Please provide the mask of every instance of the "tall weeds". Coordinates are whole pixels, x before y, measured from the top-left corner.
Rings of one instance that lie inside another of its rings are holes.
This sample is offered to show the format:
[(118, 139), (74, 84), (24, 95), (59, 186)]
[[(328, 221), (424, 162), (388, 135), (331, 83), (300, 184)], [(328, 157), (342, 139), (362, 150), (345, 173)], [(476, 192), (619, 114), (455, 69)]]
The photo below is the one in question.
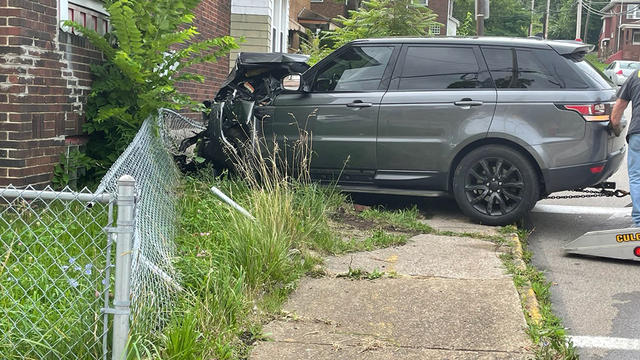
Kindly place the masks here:
[[(246, 144), (225, 149), (234, 166), (233, 174), (214, 178), (209, 170), (186, 179), (181, 204), (181, 234), (178, 239), (179, 257), (175, 260), (183, 275), (186, 292), (182, 305), (185, 316), (165, 329), (164, 349), (158, 351), (158, 357), (175, 359), (191, 359), (193, 354), (198, 354), (197, 358), (233, 359), (246, 356), (250, 344), (260, 336), (261, 321), (272, 311), (277, 310), (288, 294), (294, 289), (299, 278), (320, 261), (310, 250), (325, 251), (336, 247), (334, 242), (341, 241), (330, 233), (327, 221), (328, 214), (344, 202), (344, 198), (336, 192), (310, 183), (311, 142), (303, 124), (299, 129), (300, 137), (284, 147), (277, 143), (268, 144), (249, 135)], [(221, 202), (209, 189), (213, 183), (250, 212), (256, 219), (250, 219)], [(179, 336), (197, 338), (196, 344)], [(182, 343), (187, 349), (183, 351), (175, 348)], [(189, 323), (193, 317), (196, 325)]]

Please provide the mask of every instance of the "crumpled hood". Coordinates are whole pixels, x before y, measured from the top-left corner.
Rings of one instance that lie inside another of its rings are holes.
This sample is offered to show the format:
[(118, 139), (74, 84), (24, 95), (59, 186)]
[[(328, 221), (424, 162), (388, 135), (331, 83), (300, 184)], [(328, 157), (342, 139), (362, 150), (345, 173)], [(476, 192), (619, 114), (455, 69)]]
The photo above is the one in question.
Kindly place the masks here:
[(303, 55), (280, 53), (257, 53), (243, 52), (238, 55), (235, 66), (216, 95), (215, 102), (240, 99), (244, 100), (260, 102), (270, 101), (281, 89), (281, 79), (289, 74), (296, 73), (303, 73), (310, 67), (306, 62), (310, 56)]

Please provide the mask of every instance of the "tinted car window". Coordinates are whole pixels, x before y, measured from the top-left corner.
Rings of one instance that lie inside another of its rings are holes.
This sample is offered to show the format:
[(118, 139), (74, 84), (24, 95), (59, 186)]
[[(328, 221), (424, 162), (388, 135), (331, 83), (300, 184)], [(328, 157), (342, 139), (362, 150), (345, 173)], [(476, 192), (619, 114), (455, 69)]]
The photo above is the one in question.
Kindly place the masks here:
[(578, 61), (574, 62), (569, 59), (565, 61), (574, 63), (576, 68), (587, 78), (593, 83), (595, 87), (602, 89), (608, 89), (613, 87), (614, 85), (600, 70), (594, 67), (589, 63), (585, 60)]
[(320, 92), (347, 91), (358, 91), (377, 90), (379, 87), (389, 60), (393, 52), (394, 47), (376, 46), (355, 46), (349, 48), (326, 65), (317, 75), (313, 90)]
[(568, 88), (587, 88), (588, 84), (580, 76), (562, 57), (552, 50), (546, 50), (495, 48), (483, 48), (482, 50), (497, 88), (524, 88), (536, 90)]
[(473, 48), (455, 47), (410, 46), (407, 49), (399, 82), (399, 90), (433, 90), (467, 88), (492, 87), (489, 76), (482, 73), (476, 59)]

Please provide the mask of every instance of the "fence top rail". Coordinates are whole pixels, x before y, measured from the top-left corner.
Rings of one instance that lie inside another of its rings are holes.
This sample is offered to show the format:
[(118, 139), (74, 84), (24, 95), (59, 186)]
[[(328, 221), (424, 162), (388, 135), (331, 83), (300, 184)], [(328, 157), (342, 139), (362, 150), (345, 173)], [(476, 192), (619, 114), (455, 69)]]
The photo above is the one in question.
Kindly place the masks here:
[(200, 130), (205, 130), (206, 128), (206, 124), (199, 123), (173, 110), (165, 108), (160, 108), (158, 111), (159, 117), (161, 120), (164, 114), (169, 114), (174, 116), (178, 118), (184, 122), (185, 123)]
[(75, 201), (89, 202), (108, 203), (115, 199), (114, 195), (107, 193), (102, 193), (98, 194), (69, 191), (38, 190), (26, 189), (20, 189), (9, 187), (0, 187), (0, 197), (5, 198), (14, 198), (33, 199), (52, 200)]

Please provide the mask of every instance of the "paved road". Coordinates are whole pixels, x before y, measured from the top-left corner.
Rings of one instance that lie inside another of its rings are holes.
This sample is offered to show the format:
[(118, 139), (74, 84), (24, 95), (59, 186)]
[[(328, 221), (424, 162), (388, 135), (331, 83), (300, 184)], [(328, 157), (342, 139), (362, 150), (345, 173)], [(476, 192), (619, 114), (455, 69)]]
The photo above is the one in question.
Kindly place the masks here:
[[(563, 321), (578, 348), (581, 359), (640, 359), (640, 274), (640, 263), (601, 259), (597, 258), (565, 255), (561, 247), (588, 231), (632, 227), (632, 222), (629, 213), (630, 197), (620, 199), (614, 198), (601, 199), (543, 200), (525, 220), (527, 227), (533, 231), (529, 238), (529, 248), (533, 251), (533, 263), (546, 273), (547, 279), (553, 282), (551, 292), (554, 311)], [(618, 188), (629, 189), (625, 164), (612, 179), (619, 184)]]

